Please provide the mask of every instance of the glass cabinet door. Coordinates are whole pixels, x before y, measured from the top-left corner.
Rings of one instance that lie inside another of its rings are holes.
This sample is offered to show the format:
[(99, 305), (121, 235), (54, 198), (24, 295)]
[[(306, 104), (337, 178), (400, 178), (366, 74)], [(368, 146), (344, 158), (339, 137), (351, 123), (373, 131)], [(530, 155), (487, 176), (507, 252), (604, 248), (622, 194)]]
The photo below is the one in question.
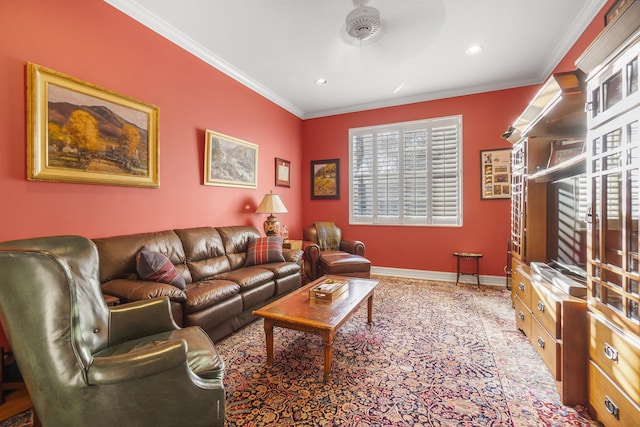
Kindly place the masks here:
[(612, 321), (627, 330), (640, 334), (639, 253), (638, 223), (640, 218), (640, 138), (639, 134), (640, 104), (638, 65), (640, 42), (635, 44), (619, 57), (612, 61), (610, 66), (589, 82), (590, 106), (588, 142), (588, 164), (590, 181), (591, 211), (591, 226), (589, 274), (589, 302), (592, 308), (601, 311)]
[(591, 287), (589, 298), (592, 305), (610, 315), (624, 325), (640, 333), (640, 298), (638, 286), (639, 281), (638, 232), (640, 185), (640, 147), (638, 131), (639, 112), (632, 110), (601, 127), (598, 132), (590, 132), (590, 154), (592, 210), (591, 258), (589, 272)]
[(522, 260), (524, 255), (523, 250), (524, 209), (525, 175), (526, 145), (524, 141), (520, 141), (514, 145), (512, 152), (512, 176), (511, 188), (512, 192), (511, 203), (511, 246), (512, 253), (517, 259)]

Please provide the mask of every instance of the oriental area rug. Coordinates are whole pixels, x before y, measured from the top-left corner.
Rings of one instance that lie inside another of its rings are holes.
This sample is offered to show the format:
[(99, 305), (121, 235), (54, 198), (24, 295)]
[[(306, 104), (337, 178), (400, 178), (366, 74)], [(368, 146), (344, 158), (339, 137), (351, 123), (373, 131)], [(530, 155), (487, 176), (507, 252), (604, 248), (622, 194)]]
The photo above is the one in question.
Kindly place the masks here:
[[(225, 378), (227, 426), (354, 426), (457, 426), (480, 427), (598, 426), (587, 417), (586, 408), (562, 406), (551, 374), (524, 335), (515, 328), (515, 318), (508, 289), (412, 279), (383, 276), (375, 292), (372, 328), (367, 325), (366, 303), (337, 331), (334, 344), (331, 376), (327, 384), (323, 382), (323, 344), (319, 337), (292, 330), (274, 328), (274, 365), (267, 369), (264, 331), (261, 319), (215, 344), (227, 367)], [(30, 426), (30, 413), (26, 413), (0, 425), (7, 426)]]

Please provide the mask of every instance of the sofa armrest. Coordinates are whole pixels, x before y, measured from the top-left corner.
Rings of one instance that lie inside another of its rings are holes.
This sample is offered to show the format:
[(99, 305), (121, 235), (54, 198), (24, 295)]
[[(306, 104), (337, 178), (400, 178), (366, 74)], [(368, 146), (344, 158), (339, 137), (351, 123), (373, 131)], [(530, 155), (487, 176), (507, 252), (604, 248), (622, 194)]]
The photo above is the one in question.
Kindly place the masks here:
[(116, 279), (107, 282), (101, 285), (103, 293), (118, 297), (121, 301), (126, 302), (144, 300), (166, 296), (172, 301), (181, 302), (186, 301), (186, 295), (184, 291), (174, 286), (169, 284), (151, 281), (124, 279)]
[(350, 253), (355, 255), (364, 256), (365, 252), (365, 246), (363, 242), (358, 240), (342, 240), (340, 246), (340, 250)]
[(296, 249), (283, 249), (283, 254), (285, 261), (290, 262), (292, 262), (300, 265), (302, 260), (302, 257), (304, 252), (302, 250)]
[(137, 301), (110, 307), (110, 312), (109, 345), (112, 346), (127, 341), (167, 331), (179, 329), (173, 318), (170, 305), (170, 300), (166, 297), (162, 297), (149, 300)]
[(307, 241), (303, 241), (302, 246), (304, 253), (305, 268), (305, 272), (312, 281), (320, 276), (320, 255), (321, 253), (319, 245), (313, 242)]
[(187, 359), (187, 343), (183, 340), (172, 341), (159, 343), (152, 348), (146, 348), (131, 353), (102, 357), (94, 357), (93, 362), (89, 368), (87, 373), (89, 385), (109, 385), (121, 383), (160, 374), (185, 364)]

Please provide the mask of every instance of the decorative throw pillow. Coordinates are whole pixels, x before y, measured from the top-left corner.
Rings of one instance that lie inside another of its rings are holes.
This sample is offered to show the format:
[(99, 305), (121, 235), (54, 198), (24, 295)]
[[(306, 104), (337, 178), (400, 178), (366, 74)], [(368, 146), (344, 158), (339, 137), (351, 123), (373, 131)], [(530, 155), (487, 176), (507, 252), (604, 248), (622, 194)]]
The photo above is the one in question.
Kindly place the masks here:
[(144, 245), (136, 256), (136, 267), (138, 274), (142, 279), (170, 284), (182, 290), (186, 290), (186, 284), (184, 278), (167, 257), (159, 252), (150, 250)]
[(283, 239), (278, 236), (269, 236), (267, 237), (256, 238), (249, 241), (245, 266), (249, 266), (268, 263), (285, 261), (282, 251), (282, 247)]

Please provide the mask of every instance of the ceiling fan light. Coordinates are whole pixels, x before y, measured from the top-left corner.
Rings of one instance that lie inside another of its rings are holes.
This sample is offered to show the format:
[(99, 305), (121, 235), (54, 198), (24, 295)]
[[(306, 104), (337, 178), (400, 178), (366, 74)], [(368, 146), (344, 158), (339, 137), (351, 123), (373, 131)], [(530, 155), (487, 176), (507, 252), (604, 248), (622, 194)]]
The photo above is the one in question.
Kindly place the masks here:
[(361, 41), (367, 40), (375, 36), (381, 30), (380, 13), (376, 8), (366, 6), (356, 8), (348, 14), (345, 21), (346, 23), (346, 31), (348, 35)]

